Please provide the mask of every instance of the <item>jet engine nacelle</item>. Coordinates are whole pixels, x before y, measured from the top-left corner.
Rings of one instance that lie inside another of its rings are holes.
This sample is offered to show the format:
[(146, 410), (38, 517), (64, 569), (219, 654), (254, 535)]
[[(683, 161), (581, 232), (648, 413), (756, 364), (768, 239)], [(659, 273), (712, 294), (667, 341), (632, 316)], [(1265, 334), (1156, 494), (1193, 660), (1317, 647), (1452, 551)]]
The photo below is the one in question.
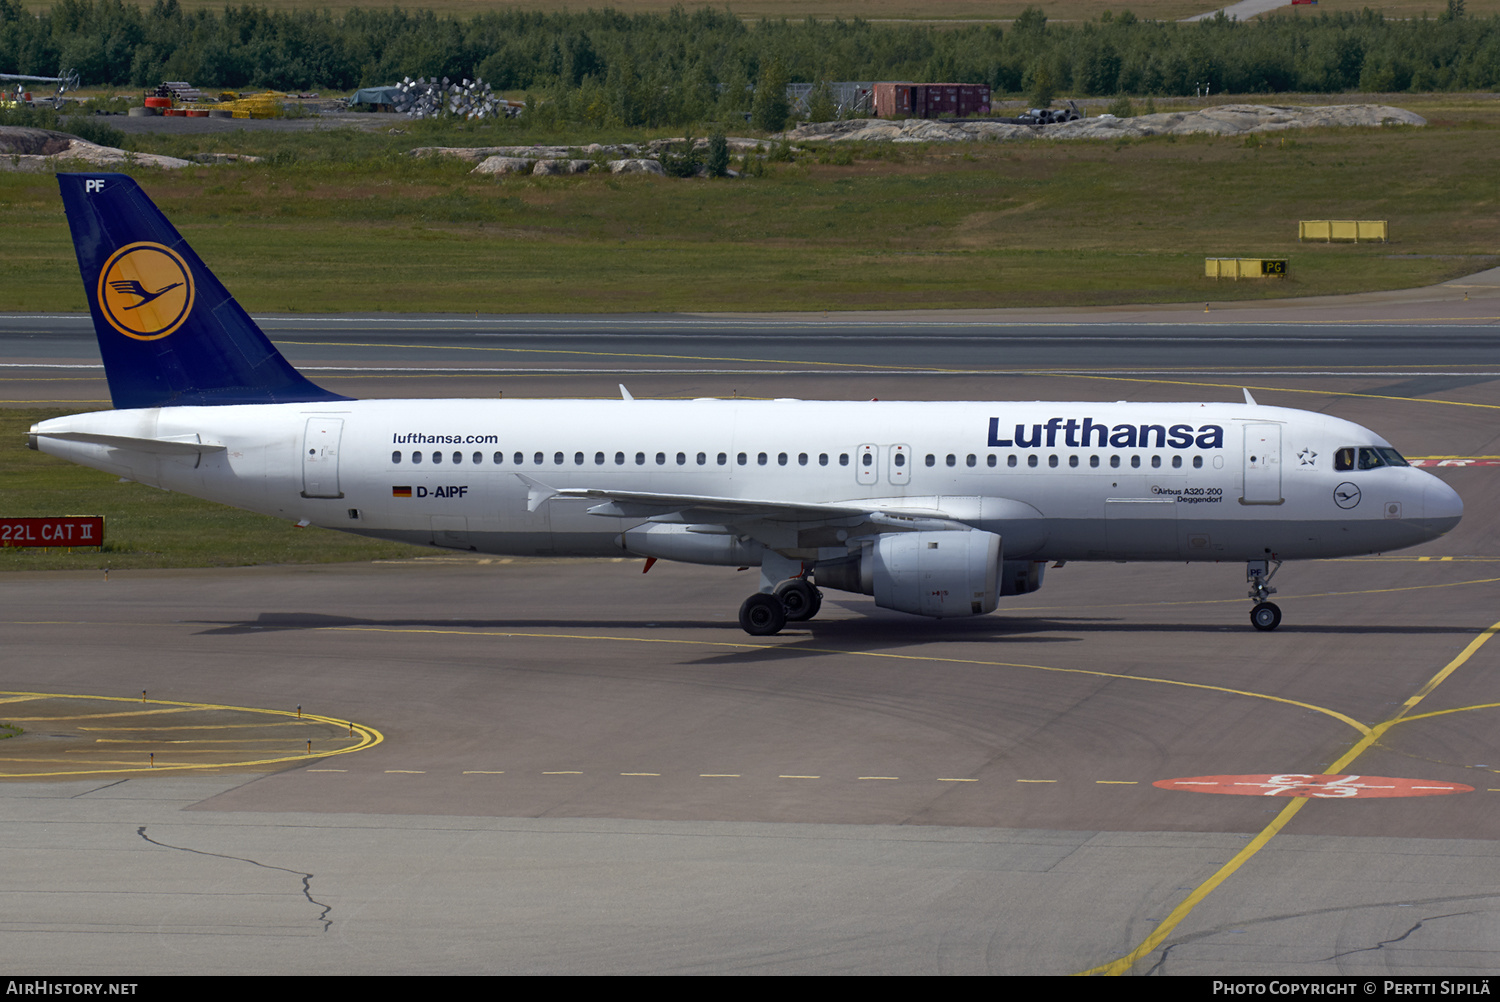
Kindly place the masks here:
[(874, 595), (877, 606), (939, 619), (982, 614), (995, 610), (1001, 590), (1002, 537), (979, 530), (943, 530), (886, 534), (864, 544), (859, 555), (851, 560), (818, 564), (814, 573), (818, 586)]

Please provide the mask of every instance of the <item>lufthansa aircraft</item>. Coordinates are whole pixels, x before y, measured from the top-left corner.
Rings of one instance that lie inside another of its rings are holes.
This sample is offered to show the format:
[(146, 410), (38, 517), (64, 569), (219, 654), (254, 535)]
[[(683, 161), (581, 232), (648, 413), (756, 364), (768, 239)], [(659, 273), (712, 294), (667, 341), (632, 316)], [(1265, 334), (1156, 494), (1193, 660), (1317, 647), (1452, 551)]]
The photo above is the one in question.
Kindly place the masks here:
[(1383, 438), (1353, 423), (1317, 413), (1244, 403), (670, 401), (622, 400), (353, 400), (316, 387), (292, 368), (131, 178), (115, 174), (58, 175), (115, 410), (56, 418), (31, 428), (31, 448), (141, 482), (300, 522), (410, 543), (502, 554), (639, 557), (761, 569), (759, 591), (742, 603), (740, 625), (757, 636), (818, 614), (823, 587), (872, 595), (879, 607), (938, 618), (988, 614), (1002, 597), (1037, 590), (1049, 561), (1244, 561), (1255, 629), (1273, 630), (1282, 619), (1268, 582), (1282, 561), (1385, 552), (1434, 539), (1458, 524), (1463, 504), (1452, 488), (1408, 464)]

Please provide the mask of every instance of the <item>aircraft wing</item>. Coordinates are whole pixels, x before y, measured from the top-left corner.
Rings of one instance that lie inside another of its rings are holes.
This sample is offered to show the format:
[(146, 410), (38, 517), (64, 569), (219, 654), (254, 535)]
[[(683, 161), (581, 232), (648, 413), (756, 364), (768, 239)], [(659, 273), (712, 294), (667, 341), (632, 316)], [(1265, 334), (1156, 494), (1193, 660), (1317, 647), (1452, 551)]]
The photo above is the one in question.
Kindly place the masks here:
[(601, 516), (649, 518), (653, 520), (713, 525), (738, 526), (761, 522), (857, 525), (868, 522), (887, 523), (891, 529), (908, 529), (916, 526), (899, 524), (916, 520), (956, 520), (963, 514), (920, 503), (929, 499), (914, 499), (916, 503), (875, 500), (847, 502), (802, 502), (582, 488), (552, 488), (526, 475), (516, 474), (528, 486), (528, 506), (533, 510), (552, 498), (599, 502), (587, 510)]

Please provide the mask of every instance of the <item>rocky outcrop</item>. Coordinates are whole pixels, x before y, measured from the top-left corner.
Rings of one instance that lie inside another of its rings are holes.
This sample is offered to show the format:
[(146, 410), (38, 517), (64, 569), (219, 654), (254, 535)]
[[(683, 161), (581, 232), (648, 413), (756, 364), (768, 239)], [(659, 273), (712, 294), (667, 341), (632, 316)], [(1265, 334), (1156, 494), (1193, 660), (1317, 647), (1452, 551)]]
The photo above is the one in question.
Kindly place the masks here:
[(664, 176), (664, 171), (659, 161), (645, 158), (632, 158), (613, 161), (608, 164), (610, 172), (614, 174), (631, 174), (642, 173), (660, 175)]
[(471, 173), (486, 174), (530, 174), (534, 161), (525, 158), (502, 155), (493, 155), (486, 158), (475, 167)]
[[(409, 151), (409, 156), (448, 156), (479, 163), (493, 157), (522, 158), (535, 162), (586, 159), (592, 162), (631, 159), (656, 159), (661, 153), (678, 147), (686, 141), (684, 137), (653, 140), (643, 144), (589, 145), (578, 147), (546, 146), (442, 147), (421, 147)], [(754, 152), (766, 145), (765, 141), (738, 137), (727, 137), (727, 145), (732, 153)], [(694, 147), (702, 152), (708, 148), (708, 139), (695, 136)]]
[(173, 157), (131, 152), (94, 144), (65, 133), (35, 128), (0, 126), (0, 169), (34, 171), (50, 170), (49, 162), (72, 161), (95, 166), (111, 166), (126, 164), (172, 169), (190, 166), (189, 161)]
[(587, 173), (595, 165), (593, 161), (585, 159), (560, 159), (556, 160), (539, 160), (534, 163), (532, 170), (532, 175), (567, 175)]
[(1310, 107), (1259, 105), (1224, 105), (1196, 111), (1170, 112), (1124, 118), (1105, 116), (1046, 126), (1030, 126), (980, 121), (887, 120), (871, 119), (806, 124), (782, 134), (787, 140), (836, 142), (865, 141), (914, 142), (1021, 141), (1036, 139), (1108, 139), (1197, 134), (1236, 135), (1320, 127), (1377, 127), (1387, 125), (1426, 125), (1424, 118), (1403, 109), (1379, 105), (1353, 105)]

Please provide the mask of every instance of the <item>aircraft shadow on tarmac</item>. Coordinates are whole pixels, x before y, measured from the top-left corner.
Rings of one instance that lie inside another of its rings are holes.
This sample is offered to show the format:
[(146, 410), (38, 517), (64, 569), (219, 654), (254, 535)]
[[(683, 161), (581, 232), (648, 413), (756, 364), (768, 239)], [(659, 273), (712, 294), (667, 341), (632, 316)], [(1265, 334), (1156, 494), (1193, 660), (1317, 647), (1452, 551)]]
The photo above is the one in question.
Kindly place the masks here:
[[(1199, 623), (1152, 623), (1112, 617), (998, 615), (971, 619), (933, 620), (866, 614), (858, 618), (822, 620), (791, 625), (780, 635), (794, 644), (769, 642), (777, 648), (787, 648), (803, 640), (851, 644), (865, 648), (917, 642), (1076, 642), (1091, 634), (1217, 634), (1242, 631), (1247, 637), (1260, 635), (1237, 616), (1234, 621)], [(463, 630), (486, 631), (537, 630), (689, 630), (723, 634), (722, 642), (738, 644), (757, 643), (739, 632), (737, 624), (723, 620), (670, 620), (557, 618), (434, 619), (351, 617), (303, 612), (262, 612), (254, 620), (226, 621), (191, 621), (206, 628), (200, 635), (235, 635), (265, 632), (359, 628), (402, 630)], [(1348, 624), (1286, 624), (1278, 635), (1289, 633), (1358, 637), (1388, 635), (1470, 636), (1470, 628), (1386, 623)]]

